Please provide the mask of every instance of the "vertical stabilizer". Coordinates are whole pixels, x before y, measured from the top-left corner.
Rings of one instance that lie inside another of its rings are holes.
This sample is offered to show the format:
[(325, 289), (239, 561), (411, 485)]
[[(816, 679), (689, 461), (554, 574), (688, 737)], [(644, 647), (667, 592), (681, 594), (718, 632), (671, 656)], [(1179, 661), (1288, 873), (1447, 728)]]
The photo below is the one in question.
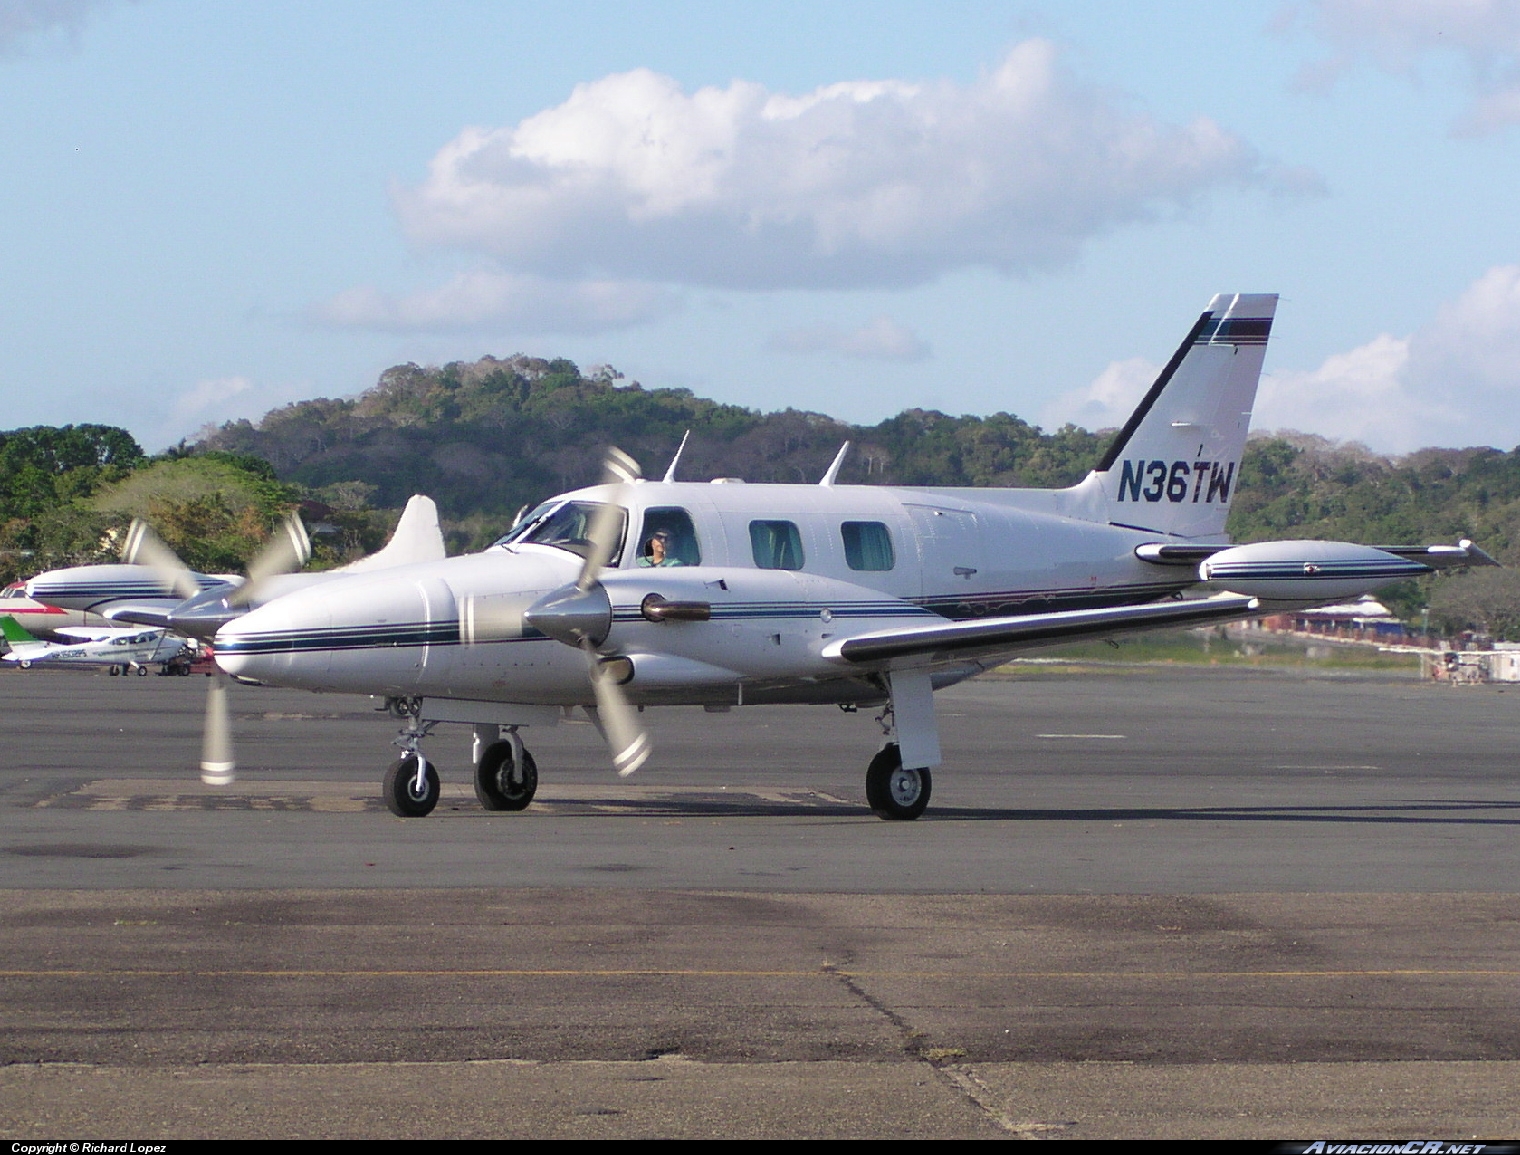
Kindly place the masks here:
[(1083, 488), (1096, 484), (1102, 494), (1108, 522), (1189, 539), (1221, 537), (1239, 478), (1240, 463), (1277, 300), (1276, 294), (1220, 294), (1213, 299), (1115, 439)]
[(375, 553), (343, 567), (341, 572), (352, 573), (371, 572), (403, 565), (444, 560), (446, 553), (435, 503), (425, 495), (413, 495), (406, 506), (391, 538), (385, 547)]
[(38, 639), (25, 629), (12, 615), (0, 615), (0, 636), (7, 644), (14, 645), (27, 643), (41, 644)]

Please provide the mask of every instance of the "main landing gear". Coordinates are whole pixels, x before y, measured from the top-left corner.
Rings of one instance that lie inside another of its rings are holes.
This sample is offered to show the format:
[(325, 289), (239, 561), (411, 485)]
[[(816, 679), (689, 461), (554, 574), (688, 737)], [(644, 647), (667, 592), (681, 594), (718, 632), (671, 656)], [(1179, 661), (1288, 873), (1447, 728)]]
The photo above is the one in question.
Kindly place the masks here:
[(923, 814), (931, 797), (932, 777), (929, 768), (907, 768), (903, 767), (899, 746), (890, 742), (870, 762), (866, 776), (866, 795), (869, 806), (879, 817), (889, 820), (913, 820)]
[(537, 788), (538, 776), (535, 762), (514, 730), (510, 730), (506, 739), (485, 746), (475, 766), (474, 781), (476, 797), (484, 809), (496, 811), (524, 810), (531, 803)]
[(932, 789), (931, 767), (941, 761), (932, 697), (933, 687), (928, 673), (910, 670), (893, 672), (887, 676), (888, 702), (876, 719), (885, 737), (884, 745), (867, 768), (866, 793), (868, 804), (879, 818), (900, 821), (918, 819), (928, 806)]
[[(494, 811), (519, 811), (528, 808), (537, 790), (538, 776), (535, 761), (522, 743), (515, 726), (508, 726), (505, 738), (496, 724), (475, 726), (475, 759), (474, 782), (476, 797), (484, 809)], [(442, 789), (436, 768), (420, 751), (419, 744), (432, 730), (437, 723), (419, 721), (412, 701), (394, 698), (386, 706), (395, 715), (410, 721), (394, 742), (404, 754), (385, 771), (383, 790), (387, 808), (398, 817), (425, 817), (435, 809)]]

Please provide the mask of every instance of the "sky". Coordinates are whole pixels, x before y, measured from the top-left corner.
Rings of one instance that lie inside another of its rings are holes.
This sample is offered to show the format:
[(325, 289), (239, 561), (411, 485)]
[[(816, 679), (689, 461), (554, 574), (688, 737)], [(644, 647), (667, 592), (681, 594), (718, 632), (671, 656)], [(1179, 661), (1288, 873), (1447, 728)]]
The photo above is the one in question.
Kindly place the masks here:
[(1118, 425), (1216, 292), (1282, 294), (1254, 421), (1402, 454), (1425, 445), (1520, 445), (1520, 0), (1242, 0), (1236, 3), (968, 2), (562, 3), (0, 0), (0, 428), (87, 422), (123, 425), (155, 452), (207, 426), (310, 397), (357, 395), (389, 367), (524, 353), (614, 367), (628, 379), (762, 410), (795, 407), (867, 424), (914, 406), (970, 415), (1008, 411), (1045, 427)]

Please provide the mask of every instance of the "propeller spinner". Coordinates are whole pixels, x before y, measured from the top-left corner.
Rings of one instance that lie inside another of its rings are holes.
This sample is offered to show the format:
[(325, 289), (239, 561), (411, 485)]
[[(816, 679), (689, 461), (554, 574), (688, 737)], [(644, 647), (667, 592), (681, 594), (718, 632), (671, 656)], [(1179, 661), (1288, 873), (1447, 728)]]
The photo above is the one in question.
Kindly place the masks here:
[(587, 531), (588, 550), (577, 582), (549, 593), (524, 612), (524, 620), (542, 633), (581, 650), (587, 659), (589, 677), (597, 704), (597, 717), (619, 776), (628, 776), (645, 763), (653, 748), (639, 723), (637, 713), (599, 649), (611, 633), (613, 615), (610, 597), (598, 578), (618, 544), (625, 509), (624, 488), (640, 476), (637, 462), (615, 447), (607, 455), (603, 484), (613, 487), (607, 502), (599, 507)]

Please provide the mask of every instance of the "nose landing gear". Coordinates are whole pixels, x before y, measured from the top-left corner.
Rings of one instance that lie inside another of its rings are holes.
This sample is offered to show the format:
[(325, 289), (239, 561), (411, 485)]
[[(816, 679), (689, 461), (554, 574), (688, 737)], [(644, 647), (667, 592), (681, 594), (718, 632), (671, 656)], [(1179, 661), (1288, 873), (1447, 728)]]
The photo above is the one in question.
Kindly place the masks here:
[(389, 766), (384, 777), (384, 797), (389, 810), (399, 817), (425, 817), (436, 807), (441, 793), (440, 779), (435, 768), (419, 753), (409, 753)]
[(432, 731), (436, 723), (419, 721), (414, 713), (402, 713), (388, 701), (387, 707), (401, 716), (410, 718), (410, 724), (392, 742), (403, 751), (403, 756), (388, 767), (384, 777), (383, 790), (386, 803), (391, 812), (399, 817), (425, 817), (436, 807), (441, 793), (441, 784), (437, 771), (419, 749), (419, 742)]
[[(475, 755), (474, 784), (476, 796), (484, 809), (494, 811), (519, 811), (528, 808), (536, 792), (538, 781), (536, 763), (521, 741), (515, 725), (507, 725), (505, 737), (495, 723), (475, 725)], [(399, 817), (423, 817), (435, 810), (442, 789), (436, 768), (420, 751), (419, 744), (439, 723), (420, 720), (421, 700), (413, 698), (388, 698), (383, 709), (409, 723), (392, 743), (402, 750), (403, 756), (386, 769), (382, 791), (388, 809)]]

